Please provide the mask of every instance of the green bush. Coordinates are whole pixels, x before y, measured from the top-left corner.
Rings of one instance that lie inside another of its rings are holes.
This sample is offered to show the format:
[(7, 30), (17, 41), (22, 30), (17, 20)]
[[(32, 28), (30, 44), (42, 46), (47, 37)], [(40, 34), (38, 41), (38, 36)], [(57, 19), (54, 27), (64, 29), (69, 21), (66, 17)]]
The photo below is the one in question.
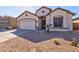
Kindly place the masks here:
[(78, 43), (76, 39), (77, 38), (73, 38), (72, 43), (71, 41), (71, 45), (77, 47)]
[(52, 41), (55, 43), (53, 44), (59, 45), (59, 41), (57, 40)]

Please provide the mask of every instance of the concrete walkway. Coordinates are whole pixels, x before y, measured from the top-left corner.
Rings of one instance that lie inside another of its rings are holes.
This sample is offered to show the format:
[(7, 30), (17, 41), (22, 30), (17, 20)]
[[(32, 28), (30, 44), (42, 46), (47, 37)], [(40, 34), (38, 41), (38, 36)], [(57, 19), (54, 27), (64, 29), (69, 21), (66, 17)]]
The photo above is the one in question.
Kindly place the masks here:
[(5, 41), (9, 40), (16, 37), (19, 37), (11, 32), (15, 32), (17, 30), (12, 30), (8, 31), (0, 32), (0, 43), (4, 42)]

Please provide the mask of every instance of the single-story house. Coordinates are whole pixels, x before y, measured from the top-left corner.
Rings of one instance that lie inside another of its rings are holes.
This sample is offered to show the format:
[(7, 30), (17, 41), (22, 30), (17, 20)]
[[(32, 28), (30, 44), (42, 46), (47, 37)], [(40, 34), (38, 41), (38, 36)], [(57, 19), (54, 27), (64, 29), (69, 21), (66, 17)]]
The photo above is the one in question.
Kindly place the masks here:
[(9, 22), (7, 21), (0, 21), (0, 28), (7, 28), (9, 26)]
[(79, 30), (79, 17), (78, 16), (77, 18), (73, 19), (72, 23), (73, 21), (73, 30)]
[(20, 29), (25, 29), (38, 30), (46, 30), (47, 29), (46, 25), (51, 25), (50, 28), (51, 31), (72, 31), (73, 29), (72, 17), (76, 14), (68, 10), (61, 8), (57, 8), (53, 10), (47, 7), (43, 6), (44, 7), (39, 8), (36, 12), (35, 14), (28, 11), (23, 12), (23, 13), (16, 18), (17, 20), (17, 27)]
[(6, 20), (6, 16), (4, 17), (0, 16), (0, 29), (3, 28), (7, 28), (9, 26), (9, 22), (7, 18)]
[(9, 27), (16, 28), (17, 25), (16, 18), (7, 16), (0, 16), (0, 29), (5, 29)]

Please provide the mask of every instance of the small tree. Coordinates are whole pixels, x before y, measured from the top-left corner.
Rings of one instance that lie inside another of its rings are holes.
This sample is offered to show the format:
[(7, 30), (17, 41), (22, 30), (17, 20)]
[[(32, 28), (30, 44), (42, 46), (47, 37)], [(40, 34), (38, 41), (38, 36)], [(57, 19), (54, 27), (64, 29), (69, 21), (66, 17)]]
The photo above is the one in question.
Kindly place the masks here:
[(49, 33), (50, 33), (50, 26), (52, 26), (52, 24), (47, 24), (46, 27), (46, 32)]

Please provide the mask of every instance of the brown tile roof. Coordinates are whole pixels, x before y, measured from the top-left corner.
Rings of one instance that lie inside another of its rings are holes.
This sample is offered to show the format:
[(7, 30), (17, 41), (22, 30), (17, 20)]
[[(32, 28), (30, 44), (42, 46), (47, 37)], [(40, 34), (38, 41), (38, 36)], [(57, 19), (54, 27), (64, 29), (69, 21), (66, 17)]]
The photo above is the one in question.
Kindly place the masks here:
[(31, 14), (37, 16), (38, 17), (40, 17), (36, 15), (37, 11), (38, 11), (43, 8), (49, 9), (50, 11), (51, 12), (46, 15), (46, 16), (53, 12), (58, 9), (65, 11), (73, 15), (77, 15), (76, 14), (68, 10), (61, 8), (59, 8), (59, 7), (53, 10), (45, 6), (43, 6), (37, 10), (35, 14), (32, 13), (28, 11), (23, 12), (23, 13), (16, 18), (17, 19), (18, 18), (26, 12), (31, 13)]
[(41, 7), (37, 10), (35, 14), (40, 10), (40, 9), (45, 8), (50, 10), (50, 12), (53, 10), (45, 6), (43, 6)]
[(73, 16), (76, 15), (76, 14), (68, 10), (61, 8), (57, 7), (59, 8), (54, 8), (56, 9), (52, 10), (53, 11), (48, 14), (48, 15), (58, 9), (65, 11), (68, 13), (72, 14)]
[(74, 17), (73, 21), (78, 20), (79, 20), (79, 17), (75, 18)]
[(23, 13), (19, 15), (16, 19), (20, 17), (22, 15), (27, 12), (38, 17), (39, 18), (39, 16), (37, 16), (37, 15), (32, 13), (28, 11), (24, 11)]

